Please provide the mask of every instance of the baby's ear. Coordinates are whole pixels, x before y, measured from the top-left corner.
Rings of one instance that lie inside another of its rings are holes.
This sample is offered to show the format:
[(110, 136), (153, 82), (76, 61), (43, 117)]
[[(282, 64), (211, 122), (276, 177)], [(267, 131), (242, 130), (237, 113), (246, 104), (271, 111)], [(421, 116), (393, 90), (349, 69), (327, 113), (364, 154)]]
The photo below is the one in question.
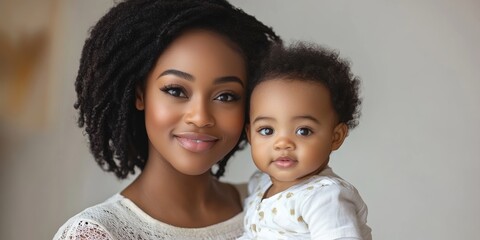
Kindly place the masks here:
[(144, 110), (145, 107), (144, 96), (143, 90), (139, 87), (136, 87), (136, 100), (135, 105), (137, 110)]
[(334, 151), (340, 148), (348, 134), (348, 126), (344, 123), (339, 123), (334, 129), (333, 134), (332, 145), (332, 149), (330, 150)]
[(250, 139), (250, 126), (251, 128), (250, 124), (247, 123), (245, 126), (245, 128), (247, 139), (249, 143), (251, 142)]

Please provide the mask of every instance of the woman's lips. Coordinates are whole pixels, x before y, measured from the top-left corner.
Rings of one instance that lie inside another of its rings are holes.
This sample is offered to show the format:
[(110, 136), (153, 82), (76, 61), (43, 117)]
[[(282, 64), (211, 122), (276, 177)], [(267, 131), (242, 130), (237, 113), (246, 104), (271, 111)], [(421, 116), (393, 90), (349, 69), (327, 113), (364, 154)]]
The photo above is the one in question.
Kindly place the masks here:
[(298, 163), (298, 161), (289, 157), (280, 157), (273, 161), (273, 164), (275, 164), (275, 166), (282, 168), (288, 168), (292, 167)]
[(215, 137), (210, 135), (197, 133), (192, 133), (188, 132), (190, 133), (182, 133), (176, 134), (174, 135), (177, 140), (182, 147), (187, 150), (192, 152), (199, 153), (207, 151), (213, 147), (218, 140), (219, 139)]

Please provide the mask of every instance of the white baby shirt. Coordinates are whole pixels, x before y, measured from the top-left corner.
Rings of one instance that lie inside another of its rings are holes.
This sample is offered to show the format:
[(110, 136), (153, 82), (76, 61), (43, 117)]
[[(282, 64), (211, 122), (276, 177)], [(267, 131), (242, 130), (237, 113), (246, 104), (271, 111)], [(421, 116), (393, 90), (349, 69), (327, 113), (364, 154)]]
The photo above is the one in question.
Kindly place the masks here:
[(286, 190), (270, 197), (262, 200), (266, 190), (271, 186), (271, 181), (269, 176), (263, 173), (257, 172), (251, 178), (248, 186), (250, 195), (245, 201), (244, 208), (246, 212), (244, 222), (245, 231), (241, 239), (318, 239), (325, 240), (341, 238), (371, 240), (371, 230), (367, 223), (367, 207), (356, 189), (352, 185), (333, 173), (332, 168), (328, 167), (319, 174), (313, 176), (300, 184), (293, 186)]

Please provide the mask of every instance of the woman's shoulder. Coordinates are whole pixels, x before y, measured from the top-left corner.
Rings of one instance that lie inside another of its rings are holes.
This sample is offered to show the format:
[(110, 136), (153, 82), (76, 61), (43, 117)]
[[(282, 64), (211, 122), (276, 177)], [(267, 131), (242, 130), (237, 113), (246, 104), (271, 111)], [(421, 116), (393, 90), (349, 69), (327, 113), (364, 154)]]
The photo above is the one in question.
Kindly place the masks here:
[(150, 229), (154, 220), (127, 198), (118, 193), (101, 203), (87, 208), (69, 219), (57, 232), (54, 239), (125, 239), (136, 238), (133, 236), (142, 235)]
[(90, 219), (84, 219), (80, 217), (74, 217), (68, 221), (58, 230), (53, 239), (55, 240), (72, 239), (92, 239), (107, 240), (114, 239), (106, 228), (94, 220)]
[(190, 229), (177, 227), (164, 223), (153, 218), (143, 211), (131, 201), (127, 198), (119, 194), (117, 194), (104, 202), (84, 210), (68, 220), (57, 232), (54, 239), (137, 239), (138, 236), (142, 239), (166, 239), (170, 238), (191, 239), (205, 238), (208, 239), (234, 239), (242, 234), (243, 213), (239, 214), (223, 222), (207, 227)]
[(234, 188), (238, 194), (239, 197), (242, 202), (248, 195), (248, 190), (247, 183), (233, 183), (235, 184), (231, 184)]
[(94, 206), (88, 208), (84, 210), (72, 217), (60, 227), (54, 237), (54, 239), (114, 239), (109, 229), (116, 229), (109, 225), (115, 223), (114, 219), (119, 219), (123, 214), (119, 205), (123, 197), (119, 194), (116, 194), (103, 202)]

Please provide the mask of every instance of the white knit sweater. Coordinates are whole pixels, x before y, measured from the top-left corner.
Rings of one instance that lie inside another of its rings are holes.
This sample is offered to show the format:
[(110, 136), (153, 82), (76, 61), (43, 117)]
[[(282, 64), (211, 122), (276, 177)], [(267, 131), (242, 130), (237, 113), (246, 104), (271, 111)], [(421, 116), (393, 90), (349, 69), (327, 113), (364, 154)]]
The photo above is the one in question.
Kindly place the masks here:
[(58, 230), (53, 239), (55, 240), (62, 239), (104, 240), (121, 239), (183, 239), (187, 240), (192, 239), (235, 239), (242, 234), (243, 226), (243, 212), (226, 221), (211, 226), (200, 228), (186, 228), (176, 227), (159, 221), (151, 217), (143, 211), (131, 201), (119, 194), (116, 194), (104, 202), (95, 206), (88, 208), (71, 218)]

